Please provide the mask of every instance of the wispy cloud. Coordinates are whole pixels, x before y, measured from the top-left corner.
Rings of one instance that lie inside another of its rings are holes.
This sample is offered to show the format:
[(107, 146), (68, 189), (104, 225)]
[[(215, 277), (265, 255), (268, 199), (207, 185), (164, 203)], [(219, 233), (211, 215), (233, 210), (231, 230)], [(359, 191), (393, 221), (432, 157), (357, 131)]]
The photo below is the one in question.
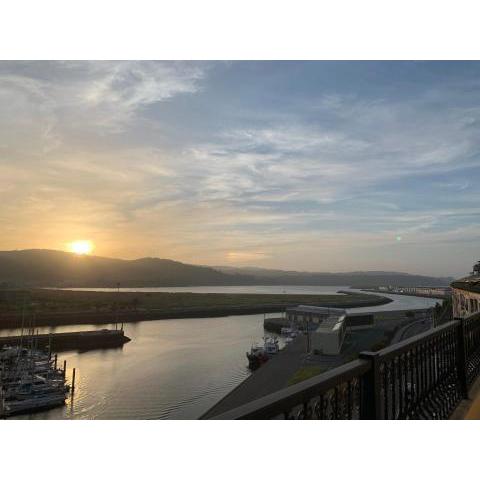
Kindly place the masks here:
[[(76, 236), (94, 236), (99, 253), (124, 256), (159, 255), (197, 263), (254, 263), (274, 267), (335, 270), (363, 268), (391, 269), (403, 262), (413, 270), (420, 264), (426, 273), (440, 273), (451, 264), (443, 258), (455, 250), (465, 264), (473, 254), (478, 236), (478, 194), (473, 186), (480, 180), (480, 86), (475, 71), (445, 64), (445, 77), (424, 73), (425, 65), (392, 66), (392, 74), (381, 64), (351, 64), (352, 73), (343, 77), (322, 74), (333, 67), (322, 63), (297, 65), (295, 82), (288, 63), (282, 65), (235, 63), (227, 65), (197, 62), (0, 62), (0, 218), (3, 228), (0, 248), (36, 246), (54, 247)], [(429, 265), (421, 261), (412, 249), (423, 253), (428, 245), (435, 245)], [(383, 75), (370, 82), (361, 82), (362, 75), (372, 75), (371, 69), (382, 69)]]

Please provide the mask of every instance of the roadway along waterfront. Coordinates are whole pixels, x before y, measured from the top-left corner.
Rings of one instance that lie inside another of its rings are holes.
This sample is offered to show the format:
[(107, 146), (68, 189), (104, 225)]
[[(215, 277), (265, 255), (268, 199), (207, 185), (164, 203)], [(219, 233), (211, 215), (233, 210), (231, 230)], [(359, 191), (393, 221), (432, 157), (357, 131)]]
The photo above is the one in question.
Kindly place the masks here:
[[(263, 334), (263, 314), (250, 315), (236, 315), (225, 317), (178, 319), (142, 322), (125, 324), (125, 335), (132, 340), (121, 348), (90, 351), (82, 353), (70, 351), (59, 355), (59, 361), (67, 360), (69, 375), (72, 367), (76, 367), (76, 389), (74, 399), (68, 401), (67, 406), (25, 417), (30, 418), (134, 419), (198, 418), (250, 375), (245, 354), (253, 342), (261, 340)], [(362, 311), (426, 308), (435, 304), (436, 300), (386, 294), (395, 301), (383, 306), (351, 310)], [(261, 286), (258, 293), (288, 293), (311, 294), (333, 293), (346, 287), (342, 286), (324, 287), (269, 287)], [(42, 327), (39, 333), (91, 330), (97, 328), (91, 325), (60, 326), (54, 329)], [(2, 330), (0, 336), (15, 334), (12, 330)], [(226, 287), (210, 287), (209, 292), (221, 291)], [(237, 287), (242, 290), (248, 288), (250, 293), (254, 293), (254, 287)], [(204, 291), (208, 287), (198, 287)], [(194, 292), (198, 289), (188, 288)]]

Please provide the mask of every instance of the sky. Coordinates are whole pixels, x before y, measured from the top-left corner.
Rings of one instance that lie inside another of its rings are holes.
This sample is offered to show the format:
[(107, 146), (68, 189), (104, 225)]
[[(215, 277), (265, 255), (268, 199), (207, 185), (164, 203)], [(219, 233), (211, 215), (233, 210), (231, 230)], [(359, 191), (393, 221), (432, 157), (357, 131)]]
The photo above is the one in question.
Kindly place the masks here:
[(70, 242), (81, 239), (93, 241), (96, 255), (126, 258), (153, 256), (206, 265), (252, 266), (311, 271), (387, 270), (434, 275), (464, 276), (480, 256), (480, 62), (143, 62), (22, 62), (0, 61), (0, 250), (35, 248), (67, 249)]

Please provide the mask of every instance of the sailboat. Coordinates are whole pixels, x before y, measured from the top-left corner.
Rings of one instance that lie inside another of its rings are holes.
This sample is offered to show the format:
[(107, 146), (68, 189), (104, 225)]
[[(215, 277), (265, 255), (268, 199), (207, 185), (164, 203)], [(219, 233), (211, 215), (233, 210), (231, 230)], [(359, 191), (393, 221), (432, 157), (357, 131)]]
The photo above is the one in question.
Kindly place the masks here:
[(28, 413), (43, 409), (53, 408), (64, 404), (70, 388), (65, 379), (65, 371), (56, 368), (56, 362), (52, 361), (50, 352), (46, 353), (38, 350), (36, 342), (34, 325), (26, 331), (28, 335), (24, 336), (24, 319), (22, 314), (22, 332), (19, 346), (3, 347), (0, 351), (0, 416), (8, 416), (23, 413)]

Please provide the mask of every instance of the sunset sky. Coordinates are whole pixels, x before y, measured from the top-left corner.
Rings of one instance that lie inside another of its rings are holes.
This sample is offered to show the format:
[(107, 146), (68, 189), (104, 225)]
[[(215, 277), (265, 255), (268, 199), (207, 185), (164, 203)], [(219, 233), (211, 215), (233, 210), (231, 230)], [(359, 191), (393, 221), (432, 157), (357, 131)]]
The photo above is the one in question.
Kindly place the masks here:
[(92, 241), (97, 255), (125, 258), (156, 256), (195, 264), (253, 266), (319, 271), (388, 270), (440, 275), (464, 275), (480, 256), (480, 62), (7, 62), (0, 62), (0, 249), (46, 248), (67, 249), (71, 241), (82, 239)]

